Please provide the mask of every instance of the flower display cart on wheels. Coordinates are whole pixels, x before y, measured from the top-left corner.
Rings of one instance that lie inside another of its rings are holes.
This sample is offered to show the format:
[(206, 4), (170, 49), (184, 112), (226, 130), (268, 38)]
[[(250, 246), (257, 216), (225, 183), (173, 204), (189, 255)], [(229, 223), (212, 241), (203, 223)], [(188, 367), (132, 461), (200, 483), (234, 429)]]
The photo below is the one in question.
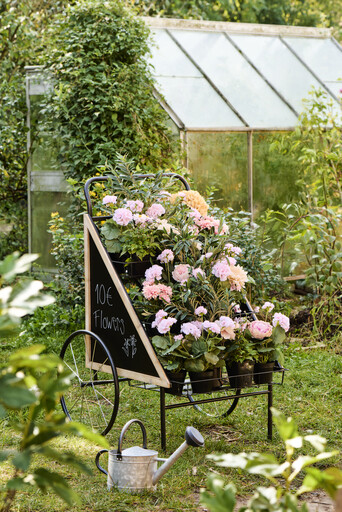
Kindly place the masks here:
[[(87, 212), (84, 216), (85, 290), (86, 328), (72, 333), (62, 346), (61, 357), (75, 376), (70, 390), (61, 399), (62, 409), (71, 419), (82, 422), (103, 434), (109, 432), (118, 414), (121, 382), (128, 382), (132, 388), (137, 386), (159, 392), (161, 447), (166, 448), (166, 411), (182, 407), (191, 407), (211, 416), (229, 416), (242, 398), (267, 395), (267, 436), (272, 437), (271, 412), (274, 382), (273, 375), (277, 372), (279, 384), (284, 380), (284, 368), (270, 356), (277, 356), (287, 328), (285, 316), (274, 314), (273, 323), (259, 321), (245, 296), (244, 286), (249, 276), (238, 263), (239, 249), (229, 242), (227, 224), (207, 214), (207, 205), (200, 195), (192, 191), (183, 176), (171, 173), (148, 175), (134, 174), (121, 167), (111, 176), (97, 176), (88, 180), (85, 186)], [(180, 181), (186, 190), (172, 194), (166, 190), (165, 179), (174, 187)], [(94, 211), (91, 190), (96, 187), (102, 205)], [(254, 360), (268, 362), (268, 366), (253, 373)], [(180, 397), (180, 401), (169, 403), (166, 397), (170, 394)], [(269, 313), (273, 305), (267, 302), (263, 312)], [(117, 195), (104, 195), (104, 186)]]

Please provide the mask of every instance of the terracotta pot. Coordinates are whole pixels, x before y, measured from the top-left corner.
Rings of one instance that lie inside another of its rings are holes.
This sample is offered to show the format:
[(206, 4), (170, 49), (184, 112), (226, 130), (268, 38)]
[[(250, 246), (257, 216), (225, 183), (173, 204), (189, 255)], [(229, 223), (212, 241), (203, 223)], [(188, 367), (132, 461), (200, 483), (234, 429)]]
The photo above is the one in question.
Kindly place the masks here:
[(180, 396), (182, 395), (182, 392), (186, 374), (186, 370), (182, 370), (178, 372), (174, 372), (164, 369), (166, 370), (164, 370), (171, 384), (171, 388), (165, 388), (165, 392), (173, 395)]
[(251, 386), (253, 382), (253, 377), (254, 361), (246, 360), (241, 363), (239, 362), (231, 362), (227, 361), (226, 365), (230, 386), (234, 388), (242, 388)]
[(255, 363), (254, 368), (254, 382), (257, 384), (268, 384), (272, 382), (273, 372), (275, 361), (269, 361), (271, 362), (261, 363)]

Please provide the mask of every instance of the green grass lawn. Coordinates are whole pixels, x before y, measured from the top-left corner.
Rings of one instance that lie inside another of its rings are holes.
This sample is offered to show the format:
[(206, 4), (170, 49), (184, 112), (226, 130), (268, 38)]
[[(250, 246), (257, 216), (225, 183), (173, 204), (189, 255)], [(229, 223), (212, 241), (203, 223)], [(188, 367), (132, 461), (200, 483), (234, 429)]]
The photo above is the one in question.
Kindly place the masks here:
[[(159, 404), (159, 393), (133, 388), (126, 383), (121, 386), (120, 408), (115, 424), (107, 437), (111, 446), (115, 449), (122, 426), (130, 419), (135, 418), (142, 420), (147, 430), (148, 447), (159, 451), (162, 457), (168, 456), (182, 443), (187, 425), (194, 425), (205, 437), (205, 447), (197, 449), (189, 448), (184, 455), (159, 482), (155, 491), (136, 494), (115, 491), (107, 492), (106, 477), (96, 469), (94, 459), (99, 448), (82, 439), (73, 437), (61, 437), (54, 443), (60, 448), (74, 450), (93, 470), (93, 476), (83, 475), (64, 468), (57, 463), (50, 462), (49, 468), (63, 474), (82, 499), (82, 505), (71, 508), (53, 495), (35, 491), (18, 494), (13, 509), (18, 512), (58, 511), (69, 510), (102, 512), (107, 511), (127, 512), (136, 511), (199, 511), (199, 489), (205, 485), (208, 473), (212, 470), (235, 483), (240, 495), (250, 495), (257, 484), (265, 484), (264, 480), (257, 476), (246, 475), (237, 471), (218, 467), (206, 459), (206, 455), (214, 452), (267, 451), (282, 457), (282, 445), (276, 431), (271, 442), (267, 440), (267, 396), (252, 397), (241, 400), (232, 415), (227, 418), (214, 418), (205, 416), (192, 408), (175, 409), (166, 412), (167, 430), (167, 453), (162, 453), (160, 449)], [(342, 394), (342, 358), (330, 350), (300, 350), (292, 348), (287, 351), (285, 367), (289, 370), (285, 376), (284, 386), (274, 386), (274, 406), (296, 419), (301, 433), (316, 433), (328, 438), (328, 448), (342, 450), (342, 427), (341, 416)], [(1, 422), (1, 449), (12, 448), (18, 441), (18, 436), (13, 427), (13, 416)], [(35, 340), (46, 344), (48, 350), (58, 352), (64, 338), (56, 335)], [(139, 429), (135, 427), (128, 431), (123, 446), (141, 445), (141, 435)], [(23, 341), (19, 340), (3, 345), (1, 353), (1, 366), (5, 365), (10, 353)], [(11, 474), (11, 467), (4, 462), (1, 466), (0, 482), (4, 483)], [(330, 465), (341, 465), (341, 458), (335, 458)], [(40, 465), (42, 461), (37, 460), (35, 464)], [(103, 466), (107, 462), (103, 456)], [(175, 399), (168, 396), (167, 401)]]

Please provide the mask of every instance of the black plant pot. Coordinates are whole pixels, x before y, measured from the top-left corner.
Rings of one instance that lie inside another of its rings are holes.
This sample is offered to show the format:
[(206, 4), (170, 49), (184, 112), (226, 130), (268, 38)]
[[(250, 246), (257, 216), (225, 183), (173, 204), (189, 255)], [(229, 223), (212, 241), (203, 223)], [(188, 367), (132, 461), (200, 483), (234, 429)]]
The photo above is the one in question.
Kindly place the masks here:
[[(120, 275), (135, 278), (145, 277), (145, 271), (152, 266), (149, 256), (147, 256), (142, 260), (137, 257), (137, 256), (126, 253), (122, 255), (118, 253), (109, 253), (112, 262), (116, 270)], [(125, 260), (129, 260), (128, 262)]]
[(273, 372), (275, 361), (270, 361), (272, 362), (261, 363), (259, 362), (255, 363), (254, 368), (254, 382), (257, 384), (269, 384), (272, 382)]
[(165, 388), (165, 392), (173, 395), (180, 396), (182, 395), (182, 392), (186, 374), (186, 370), (182, 370), (178, 372), (174, 372), (165, 369), (165, 372), (171, 384), (171, 388)]
[(214, 373), (213, 378), (214, 376), (213, 386), (213, 390), (217, 390), (221, 388), (223, 384), (222, 373), (222, 368), (214, 368), (213, 371)]
[(254, 362), (250, 360), (246, 360), (241, 363), (239, 362), (231, 362), (227, 361), (226, 365), (230, 386), (233, 388), (243, 388), (251, 386), (253, 382), (253, 378)]
[(190, 379), (193, 393), (206, 393), (211, 392), (214, 388), (218, 381), (217, 377), (214, 373), (214, 369), (201, 372), (189, 372)]

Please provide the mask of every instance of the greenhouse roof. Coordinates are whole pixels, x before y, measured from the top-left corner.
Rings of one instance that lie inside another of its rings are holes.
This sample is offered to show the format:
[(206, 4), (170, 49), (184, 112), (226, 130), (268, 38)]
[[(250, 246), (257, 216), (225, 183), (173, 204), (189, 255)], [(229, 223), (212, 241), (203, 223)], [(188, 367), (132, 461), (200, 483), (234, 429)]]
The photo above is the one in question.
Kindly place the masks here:
[(327, 92), (333, 102), (335, 111), (340, 113), (339, 93), (342, 75), (342, 48), (332, 36), (329, 29), (319, 28), (266, 25), (155, 18), (143, 18), (153, 33), (156, 44), (152, 49), (152, 62), (156, 84), (156, 92), (163, 106), (180, 129), (206, 131), (293, 130), (303, 106), (303, 100), (312, 88), (320, 88)]

